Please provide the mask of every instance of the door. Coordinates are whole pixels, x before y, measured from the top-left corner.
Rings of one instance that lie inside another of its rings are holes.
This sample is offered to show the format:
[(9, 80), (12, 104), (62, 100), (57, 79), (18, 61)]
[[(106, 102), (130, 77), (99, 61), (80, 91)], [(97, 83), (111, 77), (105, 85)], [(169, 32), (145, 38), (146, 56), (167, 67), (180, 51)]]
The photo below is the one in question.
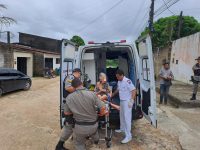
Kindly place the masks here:
[(53, 58), (45, 58), (45, 68), (53, 69)]
[(139, 69), (140, 89), (142, 104), (142, 110), (144, 115), (151, 123), (154, 127), (157, 127), (156, 105), (156, 94), (155, 87), (154, 68), (153, 59), (152, 46), (151, 39), (149, 35), (145, 37), (138, 41), (138, 45), (139, 63)]
[(72, 74), (72, 71), (74, 67), (75, 59), (75, 53), (77, 49), (77, 47), (71, 42), (67, 40), (63, 40), (62, 42), (61, 57), (61, 65), (60, 82), (60, 124), (62, 129), (64, 122), (64, 110), (65, 96), (65, 80), (68, 75)]
[(19, 72), (14, 73), (15, 77), (16, 75), (15, 83), (17, 87), (16, 86), (16, 90), (23, 89), (25, 88), (25, 85), (27, 81), (26, 80), (25, 78), (24, 80), (24, 75)]
[(27, 58), (25, 57), (17, 57), (17, 70), (23, 72), (21, 73), (27, 74)]
[(16, 86), (15, 81), (16, 80), (15, 77), (10, 74), (4, 74), (6, 75), (2, 77), (4, 78), (2, 81), (2, 85), (1, 86), (3, 87), (1, 87), (5, 93), (8, 92), (10, 92), (16, 90)]

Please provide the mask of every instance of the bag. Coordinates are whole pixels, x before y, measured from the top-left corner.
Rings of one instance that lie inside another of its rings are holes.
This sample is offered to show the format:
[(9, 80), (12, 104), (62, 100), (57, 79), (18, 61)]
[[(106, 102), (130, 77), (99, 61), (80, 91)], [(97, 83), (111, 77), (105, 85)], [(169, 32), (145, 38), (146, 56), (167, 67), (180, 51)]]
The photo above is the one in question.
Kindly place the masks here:
[(172, 81), (170, 80), (164, 80), (164, 85), (168, 86), (172, 86)]

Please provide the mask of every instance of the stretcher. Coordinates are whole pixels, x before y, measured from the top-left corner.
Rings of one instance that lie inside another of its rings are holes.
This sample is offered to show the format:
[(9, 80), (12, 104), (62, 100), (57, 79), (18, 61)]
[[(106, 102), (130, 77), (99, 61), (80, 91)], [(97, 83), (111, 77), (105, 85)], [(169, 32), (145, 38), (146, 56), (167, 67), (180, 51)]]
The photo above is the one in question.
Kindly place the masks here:
[(119, 106), (114, 104), (110, 102), (110, 98), (109, 95), (107, 100), (104, 100), (105, 106), (106, 104), (106, 110), (108, 113), (108, 114), (104, 116), (99, 118), (99, 126), (98, 130), (104, 130), (105, 136), (104, 138), (100, 138), (100, 141), (105, 141), (107, 148), (110, 148), (112, 144), (112, 134), (113, 132), (111, 126), (110, 128), (110, 123), (109, 116), (111, 107), (113, 107), (115, 109), (119, 110)]

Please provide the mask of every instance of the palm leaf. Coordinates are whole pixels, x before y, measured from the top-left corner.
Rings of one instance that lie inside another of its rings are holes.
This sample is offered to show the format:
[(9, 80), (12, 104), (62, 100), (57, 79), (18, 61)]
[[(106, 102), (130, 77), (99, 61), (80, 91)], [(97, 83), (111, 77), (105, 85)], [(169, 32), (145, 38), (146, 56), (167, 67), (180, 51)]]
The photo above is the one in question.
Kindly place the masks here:
[[(16, 22), (13, 18), (2, 16), (0, 16), (0, 25), (8, 25), (8, 26), (14, 23), (16, 23)], [(0, 9), (3, 8), (3, 9), (7, 9), (7, 8), (4, 4), (0, 4)]]
[(13, 18), (7, 17), (3, 17), (5, 16), (1, 17), (0, 18), (0, 24), (3, 25), (10, 25), (14, 23), (16, 23), (16, 22)]
[(1, 4), (0, 3), (0, 8), (8, 9), (7, 8), (5, 5)]

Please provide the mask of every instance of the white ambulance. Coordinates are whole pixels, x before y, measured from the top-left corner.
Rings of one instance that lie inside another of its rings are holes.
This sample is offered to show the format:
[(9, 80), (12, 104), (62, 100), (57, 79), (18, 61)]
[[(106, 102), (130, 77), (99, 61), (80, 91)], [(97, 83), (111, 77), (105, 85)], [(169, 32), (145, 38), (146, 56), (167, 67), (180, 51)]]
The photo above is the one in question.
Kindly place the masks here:
[[(72, 73), (73, 68), (81, 68), (84, 80), (86, 76), (90, 78), (90, 85), (95, 85), (98, 80), (99, 73), (103, 72), (107, 74), (109, 84), (114, 90), (117, 85), (117, 81), (115, 75), (116, 69), (122, 69), (127, 77), (132, 80), (133, 84), (137, 86), (137, 101), (134, 106), (133, 110), (139, 108), (143, 114), (150, 122), (153, 126), (157, 127), (156, 107), (156, 95), (155, 88), (154, 69), (153, 62), (152, 45), (150, 36), (146, 36), (138, 41), (137, 44), (127, 44), (125, 40), (118, 42), (112, 42), (100, 43), (88, 42), (88, 45), (82, 46), (78, 48), (71, 42), (67, 40), (62, 41), (61, 59), (60, 90), (60, 122), (62, 127), (64, 121), (63, 112), (63, 105), (65, 101), (64, 95), (64, 81), (66, 76)], [(113, 112), (110, 116), (114, 118), (118, 118), (118, 113)], [(119, 97), (112, 100), (114, 103), (119, 105)], [(111, 64), (114, 63), (114, 65)]]

